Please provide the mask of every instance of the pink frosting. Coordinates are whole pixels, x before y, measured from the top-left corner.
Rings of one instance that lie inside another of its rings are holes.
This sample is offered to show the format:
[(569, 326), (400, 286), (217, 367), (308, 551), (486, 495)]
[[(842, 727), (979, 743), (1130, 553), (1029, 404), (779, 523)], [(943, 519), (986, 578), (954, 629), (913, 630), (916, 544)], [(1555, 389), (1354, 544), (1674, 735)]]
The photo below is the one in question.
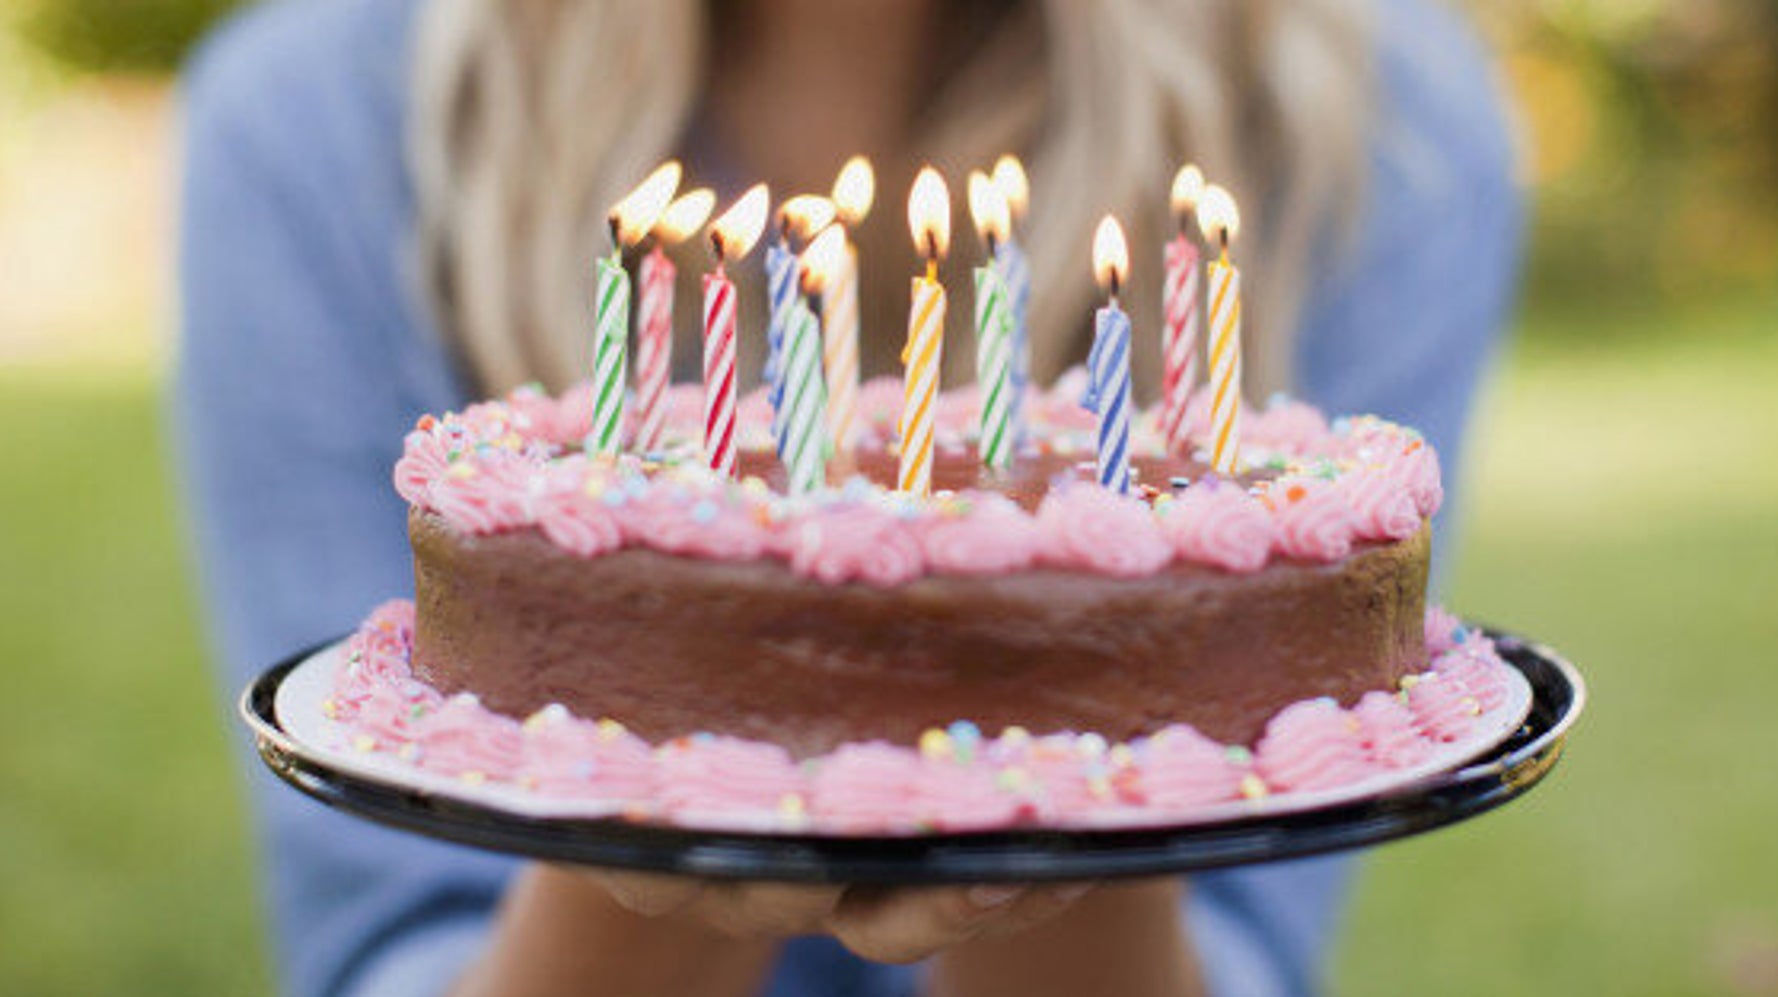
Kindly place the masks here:
[(1024, 751), (1007, 760), (1008, 768), (1028, 774), (1033, 784), (1028, 792), (1038, 813), (1047, 818), (1079, 817), (1101, 812), (1118, 801), (1109, 771), (1102, 761), (1085, 757), (1074, 746), (1074, 739), (1066, 735), (1054, 735), (1028, 743)]
[(593, 557), (618, 549), (623, 543), (624, 537), (619, 518), (610, 505), (589, 495), (583, 484), (586, 472), (585, 461), (583, 457), (574, 464), (552, 471), (548, 488), (535, 504), (536, 527), (554, 544), (580, 557)]
[(420, 726), (418, 764), (425, 769), (449, 775), (476, 775), (484, 777), (507, 777), (518, 769), (523, 749), (522, 733), (518, 722), (486, 711), (473, 695), (460, 694), (445, 701), (440, 708), (426, 716)]
[(967, 511), (953, 514), (944, 512), (924, 517), (916, 528), (926, 565), (935, 573), (961, 575), (987, 575), (1008, 573), (1029, 567), (1037, 558), (1041, 543), (1041, 533), (1035, 520), (1009, 499), (996, 493), (966, 492), (958, 497), (967, 505)]
[(1459, 618), (1439, 606), (1428, 605), (1426, 612), (1424, 627), (1424, 636), (1427, 649), (1429, 653), (1436, 656), (1456, 646), (1461, 636), (1466, 633), (1467, 629)]
[(1356, 535), (1361, 538), (1375, 540), (1400, 540), (1408, 538), (1418, 531), (1422, 523), (1413, 494), (1399, 482), (1391, 469), (1383, 465), (1364, 465), (1349, 471), (1338, 480), (1337, 486), (1343, 494), (1352, 513)]
[(786, 537), (790, 545), (790, 565), (797, 574), (831, 584), (857, 580), (880, 586), (897, 585), (921, 576), (925, 565), (920, 541), (907, 523), (890, 513), (868, 503), (832, 506), (788, 526)]
[(654, 792), (653, 757), (647, 744), (629, 733), (604, 733), (595, 724), (569, 715), (555, 706), (525, 726), (520, 780), (548, 796), (590, 798), (634, 804), (647, 802)]
[(419, 682), (407, 682), (397, 686), (375, 686), (357, 705), (352, 719), (357, 732), (369, 738), (375, 747), (385, 750), (397, 749), (416, 740), (420, 735), (423, 720), (443, 705), (443, 698), (435, 691)]
[(432, 483), (445, 474), (450, 464), (451, 445), (445, 438), (429, 429), (416, 429), (408, 434), (404, 443), (404, 454), (396, 463), (393, 474), (395, 488), (402, 498), (413, 505), (429, 507)]
[(1461, 681), (1435, 672), (1427, 672), (1419, 676), (1407, 689), (1408, 703), (1418, 727), (1427, 738), (1446, 743), (1460, 740), (1473, 732), (1482, 709), (1480, 702)]
[(667, 814), (739, 814), (775, 811), (787, 797), (801, 794), (804, 786), (794, 763), (782, 746), (733, 738), (698, 735), (669, 742), (656, 752), (657, 802)]
[(1169, 811), (1181, 811), (1238, 798), (1247, 769), (1231, 759), (1228, 750), (1188, 725), (1176, 724), (1164, 728), (1148, 739), (1137, 752), (1137, 766), (1142, 797), (1150, 805)]
[(1361, 740), (1371, 760), (1384, 768), (1397, 769), (1417, 764), (1429, 755), (1434, 746), (1419, 733), (1413, 714), (1399, 696), (1380, 691), (1373, 691), (1364, 695), (1351, 712), (1359, 723)]
[(1253, 572), (1265, 564), (1277, 539), (1277, 528), (1264, 506), (1240, 487), (1229, 483), (1207, 480), (1187, 488), (1161, 512), (1161, 529), (1181, 558), (1216, 566), (1232, 572)]
[(1269, 449), (1277, 449), (1296, 454), (1313, 454), (1326, 447), (1330, 432), (1326, 419), (1317, 408), (1292, 398), (1276, 402), (1254, 415), (1243, 429), (1243, 442)]
[(867, 437), (880, 441), (897, 438), (896, 425), (901, 413), (905, 397), (905, 386), (902, 378), (886, 376), (870, 379), (861, 385), (857, 398), (858, 428), (867, 431)]
[(1003, 790), (998, 786), (995, 773), (988, 767), (976, 764), (960, 764), (946, 760), (927, 760), (913, 802), (918, 824), (943, 831), (959, 831), (1003, 826), (1014, 822), (1026, 805), (1020, 798)]
[(1436, 657), (1432, 665), (1433, 670), (1440, 675), (1455, 680), (1478, 701), (1483, 711), (1492, 711), (1504, 705), (1508, 692), (1506, 665), (1499, 659), (1488, 642), (1472, 639), (1459, 644)]
[(924, 776), (924, 766), (915, 751), (881, 742), (846, 744), (824, 758), (811, 780), (810, 810), (816, 817), (843, 830), (855, 832), (896, 829), (907, 823), (916, 788)]
[(1043, 538), (1042, 559), (1063, 567), (1083, 568), (1118, 577), (1137, 577), (1157, 573), (1172, 557), (1173, 550), (1148, 506), (1139, 500), (1124, 497), (1093, 485), (1069, 484), (1052, 490), (1040, 504), (1036, 518)]
[(1345, 557), (1350, 553), (1355, 530), (1353, 518), (1342, 495), (1325, 480), (1291, 476), (1278, 479), (1265, 492), (1278, 529), (1277, 546), (1284, 555), (1302, 560), (1328, 562)]
[(618, 512), (627, 539), (668, 553), (719, 560), (751, 560), (767, 552), (771, 534), (753, 513), (751, 506), (730, 500), (719, 490), (694, 490), (657, 482), (642, 498), (623, 503)]
[[(472, 696), (445, 698), (410, 675), (413, 604), (400, 600), (378, 607), (348, 643), (349, 654), (334, 671), (334, 713), (366, 748), (395, 752), (428, 770), (526, 786), (549, 797), (596, 800), (695, 824), (728, 817), (800, 828), (805, 809), (816, 828), (839, 832), (981, 829), (1037, 820), (1065, 822), (1119, 812), (1175, 813), (1239, 797), (1255, 774), (1277, 791), (1328, 789), (1423, 761), (1437, 744), (1474, 734), (1485, 698), (1506, 696), (1505, 669), (1489, 641), (1474, 635), (1446, 649), (1431, 671), (1406, 680), (1407, 696), (1368, 692), (1350, 712), (1325, 699), (1292, 704), (1271, 720), (1251, 762), (1180, 724), (1119, 750), (1096, 735), (1064, 733), (1037, 738), (1013, 730), (964, 752), (927, 757), (909, 746), (852, 743), (808, 764), (808, 776), (775, 744), (704, 735), (678, 739), (656, 750), (616, 725), (575, 719), (559, 706), (548, 708), (523, 725), (485, 709)], [(1429, 611), (1428, 626), (1449, 633), (1448, 621)]]
[(1255, 751), (1255, 768), (1274, 790), (1321, 790), (1362, 780), (1374, 771), (1361, 738), (1359, 724), (1352, 715), (1327, 698), (1295, 703), (1273, 717)]
[(434, 480), (430, 490), (430, 505), (455, 528), (470, 534), (490, 534), (527, 525), (532, 501), (532, 478), (537, 481), (537, 491), (541, 491), (541, 470), (515, 457), (490, 457), (459, 460), (441, 477)]
[(1422, 517), (1429, 518), (1436, 514), (1443, 501), (1442, 477), (1436, 453), (1430, 445), (1416, 439), (1409, 442), (1394, 463), (1400, 479), (1413, 495), (1418, 511)]

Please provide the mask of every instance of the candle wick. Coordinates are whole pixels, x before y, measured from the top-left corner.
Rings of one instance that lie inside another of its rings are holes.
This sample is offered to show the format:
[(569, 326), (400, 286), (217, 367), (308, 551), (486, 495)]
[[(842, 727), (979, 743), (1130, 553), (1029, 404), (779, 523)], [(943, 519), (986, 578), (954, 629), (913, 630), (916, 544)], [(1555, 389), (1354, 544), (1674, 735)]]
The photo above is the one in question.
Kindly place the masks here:
[(622, 248), (621, 229), (621, 220), (617, 212), (612, 212), (608, 217), (608, 226), (614, 250), (614, 255), (620, 253)]
[(716, 273), (721, 274), (725, 258), (723, 239), (719, 232), (713, 230), (710, 234), (710, 240), (715, 261)]
[(986, 234), (986, 242), (989, 258), (997, 256), (998, 246), (998, 240), (994, 232), (990, 231)]
[(1221, 252), (1225, 263), (1229, 246), (1229, 230), (1226, 225), (1219, 228), (1219, 236)]

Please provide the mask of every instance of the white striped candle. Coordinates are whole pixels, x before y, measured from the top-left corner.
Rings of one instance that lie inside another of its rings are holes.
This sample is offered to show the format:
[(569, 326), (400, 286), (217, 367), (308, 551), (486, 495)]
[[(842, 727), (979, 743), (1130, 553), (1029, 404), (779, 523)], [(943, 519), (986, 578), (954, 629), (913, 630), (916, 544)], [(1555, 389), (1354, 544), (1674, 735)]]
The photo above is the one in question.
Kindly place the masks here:
[(1012, 417), (1015, 394), (1013, 313), (1009, 296), (998, 267), (991, 262), (975, 269), (975, 328), (977, 340), (977, 377), (981, 403), (981, 434), (978, 446), (980, 459), (984, 466), (997, 471), (1007, 469), (1011, 464), (1017, 437)]
[(1208, 264), (1209, 340), (1212, 469), (1218, 473), (1230, 477), (1238, 472), (1239, 462), (1241, 392), (1240, 273), (1229, 261), (1229, 246), (1239, 226), (1239, 214), (1234, 199), (1222, 186), (1208, 185), (1197, 207), (1198, 220), (1207, 244), (1220, 245), (1220, 258)]
[(1189, 450), (1189, 428), (1186, 417), (1198, 373), (1198, 346), (1200, 323), (1200, 258), (1197, 247), (1182, 233), (1166, 244), (1164, 255), (1165, 273), (1163, 311), (1163, 372), (1162, 397), (1159, 409), (1160, 427), (1168, 452), (1181, 455)]
[(821, 358), (821, 329), (817, 318), (807, 303), (799, 297), (789, 308), (785, 324), (782, 360), (783, 405), (785, 433), (781, 446), (790, 495), (805, 495), (817, 490), (825, 484), (826, 452), (824, 388)]
[(656, 246), (642, 260), (638, 272), (639, 291), (637, 303), (636, 424), (634, 448), (645, 453), (659, 450), (664, 440), (666, 391), (670, 378), (673, 300), (676, 268), (660, 247)]
[(822, 297), (822, 322), (828, 411), (828, 438), (837, 452), (848, 452), (851, 448), (859, 385), (859, 316), (856, 248), (848, 242)]
[(769, 311), (767, 335), (767, 352), (762, 375), (772, 410), (771, 430), (775, 441), (779, 441), (779, 457), (783, 459), (782, 441), (785, 434), (783, 396), (784, 392), (783, 351), (785, 328), (790, 312), (798, 296), (796, 257), (781, 240), (767, 246), (765, 257)]

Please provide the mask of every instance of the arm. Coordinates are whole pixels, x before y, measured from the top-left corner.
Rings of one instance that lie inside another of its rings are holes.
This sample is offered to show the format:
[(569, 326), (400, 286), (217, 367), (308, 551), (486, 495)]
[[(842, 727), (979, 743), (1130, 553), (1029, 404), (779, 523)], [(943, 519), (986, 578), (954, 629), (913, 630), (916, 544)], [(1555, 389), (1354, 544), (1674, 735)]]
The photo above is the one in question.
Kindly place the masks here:
[[(456, 402), (440, 352), (414, 330), (402, 292), (394, 231), (400, 200), (385, 194), (400, 160), (364, 146), (364, 97), (336, 75), (317, 83), (297, 66), (329, 65), (292, 26), (299, 4), (267, 8), (211, 46), (187, 79), (184, 193), (180, 217), (182, 345), (172, 403), (186, 499), (223, 684), (231, 696), (260, 668), (303, 647), (342, 634), (376, 603), (411, 586), (401, 504), (388, 483), (396, 446), (417, 412)], [(373, 827), (302, 799), (248, 761), (284, 991), (299, 994), (438, 992), (474, 946), (510, 867), (506, 861)]]

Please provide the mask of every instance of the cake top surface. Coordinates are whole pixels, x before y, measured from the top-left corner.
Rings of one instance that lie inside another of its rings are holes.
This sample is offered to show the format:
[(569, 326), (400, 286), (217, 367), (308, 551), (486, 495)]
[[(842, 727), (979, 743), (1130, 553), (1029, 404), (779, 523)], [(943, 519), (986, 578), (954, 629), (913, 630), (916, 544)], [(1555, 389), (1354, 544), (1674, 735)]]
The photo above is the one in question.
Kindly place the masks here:
[[(1168, 456), (1151, 418), (1134, 419), (1131, 452), (1137, 487), (1126, 497), (1093, 483), (1094, 416), (1079, 406), (1082, 377), (1077, 371), (1028, 398), (1029, 433), (1010, 472), (983, 470), (975, 452), (980, 400), (974, 388), (942, 394), (937, 408), (933, 495), (918, 497), (894, 490), (893, 442), (902, 389), (900, 379), (878, 379), (862, 386), (854, 444), (829, 462), (829, 486), (806, 496), (787, 496), (772, 445), (769, 403), (757, 392), (742, 401), (737, 424), (741, 468), (733, 480), (705, 468), (698, 436), (704, 394), (697, 384), (669, 389), (665, 441), (659, 451), (607, 460), (588, 457), (580, 446), (591, 426), (591, 390), (583, 384), (555, 398), (532, 386), (440, 417), (425, 416), (407, 438), (394, 474), (397, 490), (412, 505), (470, 536), (534, 529), (567, 553), (592, 558), (633, 546), (709, 559), (781, 558), (797, 573), (829, 583), (901, 584), (929, 574), (1000, 574), (1039, 566), (1127, 577), (1152, 574), (1180, 562), (1237, 572), (1256, 571), (1273, 559), (1326, 563), (1343, 559), (1359, 544), (1402, 540), (1417, 532), (1443, 501), (1436, 454), (1413, 430), (1370, 416), (1328, 420), (1309, 404), (1280, 398), (1245, 419), (1241, 472), (1232, 480), (1210, 474), (1202, 455)], [(1208, 417), (1199, 405), (1187, 417), (1204, 428)]]

